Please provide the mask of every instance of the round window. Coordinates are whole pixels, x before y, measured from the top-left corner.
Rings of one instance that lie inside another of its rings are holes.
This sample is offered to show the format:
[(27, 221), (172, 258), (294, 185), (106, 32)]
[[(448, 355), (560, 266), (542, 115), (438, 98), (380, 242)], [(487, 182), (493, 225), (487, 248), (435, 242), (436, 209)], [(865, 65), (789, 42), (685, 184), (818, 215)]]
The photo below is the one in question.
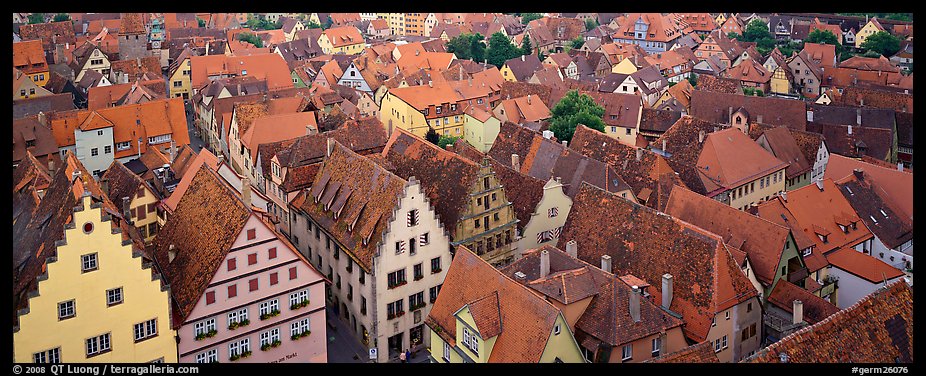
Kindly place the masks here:
[(93, 230), (93, 223), (89, 222), (88, 222), (83, 225), (83, 231), (88, 234), (92, 232)]

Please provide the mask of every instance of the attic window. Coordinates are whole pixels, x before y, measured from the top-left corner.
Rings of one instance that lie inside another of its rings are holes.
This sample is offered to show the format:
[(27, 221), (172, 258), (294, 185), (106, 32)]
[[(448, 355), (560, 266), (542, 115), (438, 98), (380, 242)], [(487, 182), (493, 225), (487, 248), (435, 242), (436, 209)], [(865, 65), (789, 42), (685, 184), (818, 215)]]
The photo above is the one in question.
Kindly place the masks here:
[(241, 73), (241, 75), (247, 75), (247, 71), (246, 70), (242, 70)]
[(888, 218), (887, 214), (885, 213), (883, 209), (879, 209), (880, 213), (886, 218)]

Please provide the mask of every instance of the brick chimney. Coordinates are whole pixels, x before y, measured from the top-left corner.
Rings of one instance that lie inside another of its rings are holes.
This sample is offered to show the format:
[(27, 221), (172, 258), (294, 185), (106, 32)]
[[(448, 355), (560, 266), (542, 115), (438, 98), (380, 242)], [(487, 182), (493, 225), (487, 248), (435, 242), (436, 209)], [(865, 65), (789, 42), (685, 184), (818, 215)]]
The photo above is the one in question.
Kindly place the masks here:
[(608, 255), (602, 255), (601, 260), (601, 269), (606, 272), (611, 273), (612, 273), (612, 266), (611, 257)]
[(698, 144), (703, 143), (705, 135), (705, 133), (702, 129), (700, 132), (699, 130)]
[(800, 324), (803, 320), (803, 306), (802, 301), (798, 300), (793, 300), (793, 317), (792, 324)]
[(570, 255), (573, 258), (577, 258), (577, 242), (573, 239), (566, 243), (566, 253)]
[(550, 258), (548, 250), (545, 249), (540, 252), (540, 278), (546, 278), (550, 273)]
[[(856, 123), (857, 125), (861, 126), (862, 122), (862, 119), (861, 108), (857, 108), (856, 111), (857, 112)], [(851, 135), (851, 132), (850, 133)]]
[(641, 161), (643, 152), (642, 148), (637, 148), (636, 151), (636, 161)]
[(517, 170), (515, 171), (520, 171), (520, 166), (519, 155), (517, 154), (512, 154), (511, 157), (511, 163), (512, 169)]
[(130, 206), (130, 198), (128, 197), (123, 197), (122, 200), (122, 207), (124, 219), (125, 219), (127, 223), (131, 223), (133, 222), (131, 218), (132, 218)]
[(640, 297), (641, 295), (639, 286), (633, 285), (630, 293), (629, 300), (629, 308), (630, 314), (634, 322), (640, 322)]
[(662, 276), (662, 289), (661, 293), (662, 299), (662, 306), (664, 309), (668, 310), (671, 304), (673, 297), (673, 277), (671, 274), (667, 273)]
[(666, 150), (667, 146), (667, 141), (668, 140), (664, 139), (662, 141), (662, 151), (664, 152), (668, 151)]
[(53, 174), (55, 171), (55, 161), (53, 155), (50, 154), (48, 158), (48, 168), (49, 172)]
[(327, 155), (329, 158), (333, 151), (335, 146), (335, 142), (334, 139), (330, 138), (327, 138), (327, 146), (326, 157)]
[(251, 202), (251, 187), (249, 178), (243, 176), (241, 183), (242, 184), (241, 195), (246, 207), (250, 210)]
[(109, 182), (108, 178), (106, 179), (100, 179), (100, 186), (104, 196), (109, 196)]

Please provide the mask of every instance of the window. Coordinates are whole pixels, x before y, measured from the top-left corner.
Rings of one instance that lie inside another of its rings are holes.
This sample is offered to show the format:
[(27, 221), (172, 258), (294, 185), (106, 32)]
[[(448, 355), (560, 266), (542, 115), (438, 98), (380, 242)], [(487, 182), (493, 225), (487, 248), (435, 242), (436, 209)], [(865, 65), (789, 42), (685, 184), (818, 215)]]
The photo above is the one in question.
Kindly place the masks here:
[(720, 339), (718, 339), (714, 341), (714, 349), (715, 353), (720, 351), (721, 350), (720, 343)]
[(395, 244), (395, 252), (396, 254), (400, 254), (404, 252), (405, 250), (405, 241), (396, 241)]
[(278, 299), (272, 299), (267, 301), (261, 302), (259, 305), (259, 315), (263, 316), (264, 315), (270, 315), (273, 311), (279, 312), (279, 303)]
[(632, 344), (629, 344), (622, 347), (622, 361), (626, 361), (631, 359), (632, 357)]
[(561, 332), (561, 328), (559, 324), (556, 324), (554, 327), (554, 335), (559, 335)]
[(61, 320), (73, 317), (76, 315), (75, 300), (71, 300), (59, 303), (58, 304), (58, 316), (59, 320)]
[(107, 299), (107, 306), (111, 306), (119, 304), (123, 302), (123, 298), (122, 287), (112, 289), (106, 291)]
[(626, 135), (631, 135), (632, 133), (632, 129), (630, 128), (626, 128)]
[(236, 269), (236, 260), (235, 258), (231, 258), (227, 260), (227, 271), (232, 271)]
[(448, 342), (443, 342), (443, 359), (447, 362), (451, 361), (450, 360), (450, 347)]
[(248, 311), (247, 307), (241, 309), (232, 311), (227, 314), (227, 318), (229, 326), (233, 324), (240, 323), (248, 319)]
[(157, 318), (140, 323), (134, 325), (134, 338), (135, 342), (137, 342), (150, 338), (157, 336)]
[(279, 328), (274, 328), (268, 331), (260, 333), (260, 345), (262, 346), (267, 345), (271, 345), (275, 342), (279, 342), (280, 338)]
[(754, 323), (750, 325), (749, 330), (749, 336), (752, 337), (756, 335), (756, 323)]
[(88, 358), (111, 350), (110, 345), (110, 332), (96, 337), (86, 339), (86, 354)]
[(417, 209), (414, 209), (407, 212), (407, 225), (408, 227), (412, 227), (418, 224), (419, 220), (419, 213)]
[(436, 106), (436, 114), (441, 114), (442, 109), (441, 106)]
[(433, 274), (437, 273), (441, 271), (441, 261), (440, 257), (436, 257), (432, 259), (431, 260), (431, 274)]
[(120, 142), (116, 144), (116, 147), (117, 151), (125, 150), (130, 148), (131, 147), (131, 143), (129, 142)]
[(725, 320), (729, 320), (730, 319), (730, 315), (729, 311), (726, 311), (725, 314)]
[(413, 270), (414, 276), (414, 280), (419, 280), (423, 278), (423, 264), (419, 263), (419, 264), (414, 265)]
[(87, 272), (97, 270), (98, 266), (97, 259), (97, 253), (90, 253), (92, 254), (83, 255), (81, 256), (82, 264), (82, 272)]
[(206, 304), (209, 305), (215, 303), (215, 292), (213, 291), (207, 291), (206, 294)]
[(367, 311), (366, 307), (367, 305), (366, 298), (362, 296), (361, 297), (361, 313), (362, 315), (366, 315), (366, 311)]
[(107, 154), (111, 154), (112, 152), (112, 146), (108, 145), (104, 147), (104, 153)]
[(277, 256), (277, 248), (275, 247), (268, 249), (268, 259), (275, 259)]
[(728, 347), (727, 342), (727, 335), (724, 335), (722, 338), (722, 349), (726, 349)]
[(248, 229), (247, 232), (247, 240), (252, 240), (256, 238), (256, 229)]
[(481, 224), (479, 219), (475, 219), (474, 224), (475, 224), (475, 228), (480, 228)]
[(425, 233), (419, 236), (419, 244), (422, 246), (429, 244), (429, 233)]
[(422, 291), (415, 294), (409, 296), (409, 310), (415, 310), (424, 306), (425, 305), (424, 298), (424, 292)]
[(248, 255), (248, 266), (253, 265), (257, 263), (257, 255), (256, 253), (252, 253)]
[(297, 277), (297, 267), (291, 267), (289, 270), (289, 279), (292, 280), (296, 279)]
[(747, 304), (747, 313), (752, 311), (752, 304), (751, 302)]
[(278, 282), (278, 273), (276, 272), (272, 273), (271, 273), (269, 277), (270, 283), (271, 286), (276, 285)]
[(716, 318), (714, 317), (712, 317), (711, 327), (717, 326), (716, 325)]
[(307, 318), (291, 323), (291, 336), (295, 337), (301, 335), (301, 334), (310, 332), (310, 321), (308, 317)]
[(216, 323), (214, 318), (209, 318), (200, 321), (194, 324), (194, 337), (197, 336), (203, 335), (207, 333), (216, 329)]
[(388, 286), (390, 289), (398, 286), (403, 285), (407, 282), (406, 279), (405, 269), (404, 268), (388, 274), (387, 278)]
[(52, 349), (33, 354), (33, 363), (60, 363), (60, 347)]
[(232, 357), (240, 356), (242, 354), (250, 351), (250, 343), (249, 338), (244, 338), (239, 341), (229, 343), (229, 356)]
[(410, 240), (409, 238), (409, 252), (410, 256), (412, 256), (416, 254), (417, 243), (415, 238), (411, 238)]
[(295, 292), (290, 294), (290, 306), (292, 307), (300, 304), (304, 302), (309, 302), (309, 292), (307, 288), (306, 290)]
[(365, 272), (362, 270), (360, 270), (359, 273), (359, 283), (362, 285), (366, 284), (365, 283)]
[(655, 357), (659, 356), (661, 349), (661, 337), (657, 337), (652, 339), (652, 356)]
[(405, 301), (401, 299), (387, 305), (387, 319), (391, 319), (402, 316), (404, 313), (403, 302)]

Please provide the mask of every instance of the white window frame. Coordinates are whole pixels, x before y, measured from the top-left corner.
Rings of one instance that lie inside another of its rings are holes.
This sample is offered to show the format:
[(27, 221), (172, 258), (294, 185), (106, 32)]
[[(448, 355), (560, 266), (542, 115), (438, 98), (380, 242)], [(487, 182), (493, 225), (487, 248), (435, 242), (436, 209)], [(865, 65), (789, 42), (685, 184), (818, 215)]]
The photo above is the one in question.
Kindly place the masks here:
[(57, 347), (52, 349), (47, 350), (36, 353), (33, 354), (33, 363), (60, 363), (61, 361), (60, 354), (61, 348)]
[(309, 298), (309, 291), (307, 288), (306, 290), (298, 291), (290, 294), (290, 306), (300, 303), (304, 300), (308, 300)]
[(205, 334), (212, 330), (216, 330), (216, 323), (214, 317), (209, 317), (211, 318), (204, 319), (194, 324), (194, 328), (193, 337), (197, 336), (201, 334)]
[(450, 347), (448, 342), (443, 342), (443, 359), (447, 361), (448, 363), (450, 360)]
[(274, 328), (267, 331), (260, 333), (260, 346), (267, 344), (271, 344), (276, 341), (280, 341), (280, 333), (279, 328)]
[(218, 362), (218, 353), (216, 348), (211, 349), (196, 355), (196, 360), (195, 358), (196, 363), (207, 363)]
[(652, 347), (652, 351), (651, 352), (653, 357), (659, 356), (659, 355), (661, 351), (661, 337), (656, 337), (651, 340)]
[(229, 326), (233, 323), (239, 323), (243, 321), (248, 319), (248, 309), (249, 308), (245, 307), (240, 309), (231, 311), (227, 315), (227, 322)]
[(133, 328), (135, 342), (137, 342), (150, 338), (157, 336), (158, 333), (157, 328), (157, 318), (156, 318), (139, 323), (135, 324)]
[(626, 361), (632, 359), (633, 353), (632, 355), (633, 349), (633, 348), (632, 344), (627, 344), (622, 347), (622, 361)]
[(91, 357), (111, 350), (111, 333), (106, 333), (85, 340), (85, 349), (87, 357)]
[(74, 299), (58, 303), (58, 319), (60, 320), (68, 318), (75, 317), (76, 315), (76, 301)]
[[(119, 304), (124, 301), (123, 294), (123, 290), (121, 286), (116, 288), (112, 289), (106, 291), (107, 301), (107, 306), (111, 306)], [(118, 298), (116, 301), (112, 299)]]
[(276, 298), (269, 300), (259, 303), (259, 315), (269, 314), (275, 310), (279, 311), (279, 300)]
[(97, 253), (95, 251), (94, 253), (86, 254), (81, 256), (81, 268), (82, 272), (88, 272), (98, 270), (99, 266)]
[(310, 331), (310, 319), (307, 317), (303, 319), (298, 321), (296, 321), (291, 323), (291, 336), (299, 335), (306, 332)]
[(236, 355), (240, 356), (244, 352), (250, 351), (250, 338), (244, 338), (239, 341), (230, 342), (228, 346), (229, 357)]

